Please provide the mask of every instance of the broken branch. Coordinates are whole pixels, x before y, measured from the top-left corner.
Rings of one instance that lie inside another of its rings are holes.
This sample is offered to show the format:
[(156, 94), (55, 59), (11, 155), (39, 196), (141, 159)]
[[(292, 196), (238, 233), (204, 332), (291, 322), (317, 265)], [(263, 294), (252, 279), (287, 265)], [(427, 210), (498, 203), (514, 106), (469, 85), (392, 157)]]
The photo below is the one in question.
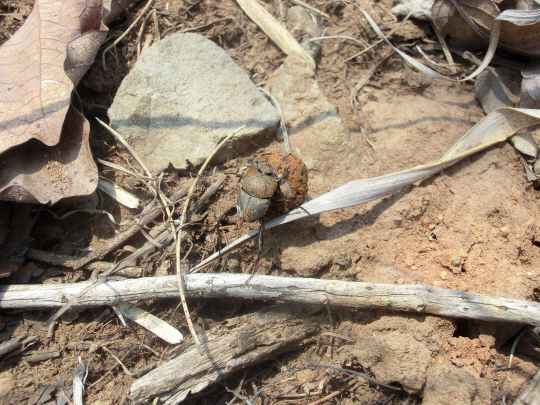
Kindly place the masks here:
[[(358, 308), (371, 308), (432, 314), (456, 318), (479, 319), (477, 320), (512, 322), (540, 326), (540, 304), (532, 302), (503, 297), (449, 290), (425, 285), (399, 285), (323, 280), (307, 278), (294, 278), (241, 274), (192, 274), (183, 276), (186, 298), (234, 298), (276, 300), (321, 305), (329, 305)], [(95, 287), (74, 303), (74, 307), (92, 307), (114, 305), (127, 301), (179, 297), (178, 285), (176, 275), (170, 276), (106, 282)], [(20, 285), (0, 286), (0, 309), (58, 308), (92, 284), (92, 281), (73, 284), (41, 285)]]

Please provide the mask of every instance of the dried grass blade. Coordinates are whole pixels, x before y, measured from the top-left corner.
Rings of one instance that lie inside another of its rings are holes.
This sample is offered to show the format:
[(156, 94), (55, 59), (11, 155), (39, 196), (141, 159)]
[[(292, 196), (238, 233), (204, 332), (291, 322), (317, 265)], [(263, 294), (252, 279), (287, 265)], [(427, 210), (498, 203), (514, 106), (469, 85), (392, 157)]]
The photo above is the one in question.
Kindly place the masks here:
[(183, 336), (180, 331), (161, 319), (141, 309), (125, 303), (119, 303), (114, 306), (114, 310), (120, 313), (124, 317), (133, 321), (156, 335), (170, 344), (178, 344), (182, 342)]
[[(430, 164), (418, 166), (407, 170), (378, 177), (353, 181), (314, 199), (302, 205), (302, 209), (296, 209), (265, 224), (266, 229), (297, 220), (308, 216), (307, 212), (311, 215), (361, 204), (392, 194), (420, 180), (430, 176), (456, 163), (464, 158), (476, 153), (505, 140), (521, 129), (535, 125), (540, 124), (540, 110), (526, 109), (502, 108), (487, 115), (450, 148), (440, 160)], [(205, 259), (192, 269), (193, 273), (198, 271), (224, 254), (238, 247), (258, 234), (258, 230), (254, 230), (229, 244), (223, 249)]]
[(289, 56), (293, 56), (306, 63), (308, 67), (315, 71), (316, 65), (314, 60), (288, 31), (256, 0), (237, 0), (239, 5), (249, 18), (253, 20), (271, 40), (275, 42), (281, 50)]
[(140, 200), (117, 184), (105, 178), (100, 177), (98, 181), (98, 188), (114, 199), (119, 203), (129, 208), (134, 209), (138, 209), (142, 205)]
[(121, 172), (143, 180), (152, 180), (152, 178), (144, 175), (138, 174), (135, 173), (125, 168), (124, 167), (108, 161), (97, 158), (95, 159), (100, 163), (105, 166)]

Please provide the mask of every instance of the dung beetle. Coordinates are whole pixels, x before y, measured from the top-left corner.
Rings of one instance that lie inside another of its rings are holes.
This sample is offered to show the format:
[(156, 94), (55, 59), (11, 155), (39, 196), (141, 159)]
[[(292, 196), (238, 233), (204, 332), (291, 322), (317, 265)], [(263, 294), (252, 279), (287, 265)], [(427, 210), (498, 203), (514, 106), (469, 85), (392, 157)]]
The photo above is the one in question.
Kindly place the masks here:
[(238, 216), (244, 221), (253, 222), (263, 217), (273, 201), (284, 203), (282, 210), (286, 212), (293, 207), (297, 207), (304, 201), (307, 191), (307, 169), (301, 160), (291, 155), (283, 156), (275, 152), (266, 155), (260, 160), (253, 163), (248, 169), (242, 180), (238, 194), (237, 205)]
[(243, 179), (239, 190), (237, 202), (237, 212), (239, 217), (243, 220), (249, 222), (254, 222), (263, 216), (268, 209), (271, 203), (271, 198), (274, 194), (278, 186), (278, 180), (275, 167), (265, 162), (255, 162), (250, 166)]

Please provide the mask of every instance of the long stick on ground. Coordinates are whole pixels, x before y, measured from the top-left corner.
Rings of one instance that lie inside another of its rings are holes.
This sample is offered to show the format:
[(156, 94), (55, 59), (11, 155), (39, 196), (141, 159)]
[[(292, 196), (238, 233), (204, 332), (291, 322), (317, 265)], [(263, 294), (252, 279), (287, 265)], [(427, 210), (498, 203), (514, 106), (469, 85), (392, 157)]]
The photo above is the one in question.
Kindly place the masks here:
[[(240, 274), (192, 274), (183, 276), (186, 298), (235, 298), (285, 301), (321, 305), (330, 305), (357, 308), (372, 308), (433, 314), (456, 318), (464, 318), (494, 321), (512, 322), (540, 326), (540, 304), (510, 298), (457, 291), (422, 285), (399, 285), (323, 280), (307, 278), (293, 278)], [(179, 297), (177, 280), (176, 276), (143, 278), (131, 280), (105, 282), (90, 290), (75, 303), (74, 307), (92, 307), (114, 305), (120, 302), (142, 300)], [(62, 307), (66, 301), (77, 295), (93, 282), (83, 282), (74, 284), (38, 285), (20, 285), (0, 286), (0, 309), (52, 309)]]

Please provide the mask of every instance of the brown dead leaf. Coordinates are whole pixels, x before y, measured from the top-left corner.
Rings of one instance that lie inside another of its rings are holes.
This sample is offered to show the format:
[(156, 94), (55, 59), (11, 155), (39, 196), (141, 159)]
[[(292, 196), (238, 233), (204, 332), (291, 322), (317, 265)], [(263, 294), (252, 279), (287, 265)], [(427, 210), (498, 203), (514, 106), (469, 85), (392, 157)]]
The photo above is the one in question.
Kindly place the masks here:
[(536, 56), (540, 56), (540, 10), (506, 10), (501, 17), (505, 16), (505, 19), (502, 21), (500, 39), (500, 47), (513, 52), (525, 55)]
[(134, 0), (85, 0), (54, 1), (36, 0), (34, 8), (23, 25), (0, 49), (0, 159), (3, 163), (0, 170), (0, 199), (25, 202), (53, 203), (64, 197), (91, 194), (97, 185), (97, 171), (88, 147), (88, 122), (69, 105), (72, 91), (93, 62), (101, 44), (106, 37), (107, 29), (103, 22), (111, 21), (117, 14), (131, 4)]
[(101, 0), (79, 1), (70, 1), (68, 7), (65, 1), (51, 1), (37, 0), (34, 8), (24, 24), (0, 49), (0, 136), (0, 154), (35, 137), (48, 146), (56, 145), (59, 141), (63, 123), (70, 102), (71, 92), (89, 66), (88, 64), (89, 54), (94, 58), (101, 43), (106, 35), (106, 31), (92, 31), (100, 27), (102, 9)]
[(466, 13), (469, 18), (472, 19), (477, 29), (473, 29), (471, 26), (464, 18), (451, 0), (436, 0), (432, 9), (433, 21), (438, 30), (445, 36), (449, 35), (451, 37), (450, 44), (470, 51), (483, 50), (487, 48), (491, 23), (500, 13), (498, 8), (495, 3), (490, 0), (470, 1), (468, 0), (459, 2), (462, 12)]
[(53, 204), (63, 198), (91, 194), (97, 186), (98, 176), (97, 169), (92, 157), (88, 143), (89, 133), (89, 123), (78, 111), (71, 107), (65, 119), (59, 143), (53, 147), (49, 147), (36, 140), (32, 140), (21, 145), (15, 147), (7, 153), (0, 155), (0, 199), (10, 201), (39, 203), (44, 204)]
[(499, 20), (501, 25), (498, 46), (503, 49), (520, 54), (534, 56), (540, 56), (540, 10), (531, 10), (526, 2), (521, 2), (516, 5), (522, 9), (508, 9), (501, 13), (496, 3), (491, 0), (481, 0), (477, 1), (465, 0), (436, 0), (433, 9), (433, 15), (434, 23), (443, 35), (450, 35), (452, 44), (468, 50), (479, 50), (486, 49), (494, 20)]

